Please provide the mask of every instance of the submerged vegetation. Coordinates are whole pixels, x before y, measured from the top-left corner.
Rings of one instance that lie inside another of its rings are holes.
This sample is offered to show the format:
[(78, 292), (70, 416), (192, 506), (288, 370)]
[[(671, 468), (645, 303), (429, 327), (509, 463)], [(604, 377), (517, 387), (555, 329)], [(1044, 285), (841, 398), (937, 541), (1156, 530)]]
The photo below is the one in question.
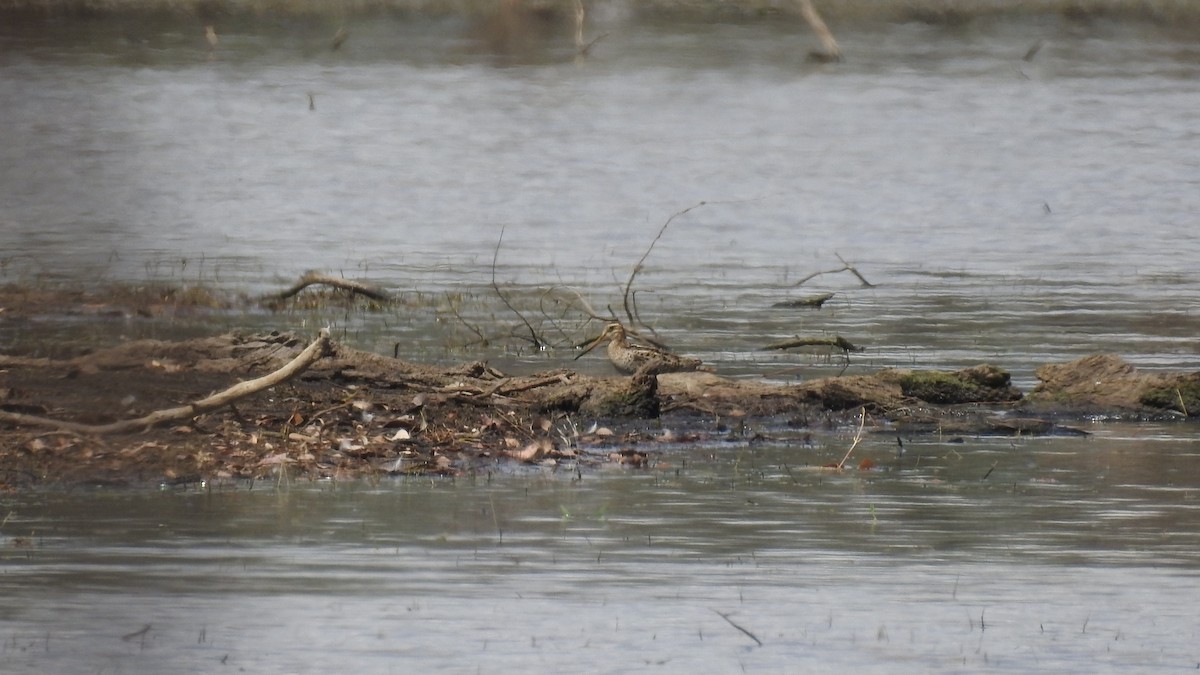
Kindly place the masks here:
[(1200, 414), (1200, 377), (1194, 374), (1189, 376), (1181, 376), (1175, 381), (1169, 381), (1161, 385), (1148, 388), (1139, 398), (1140, 403), (1149, 407), (1167, 410), (1174, 410), (1186, 416)]

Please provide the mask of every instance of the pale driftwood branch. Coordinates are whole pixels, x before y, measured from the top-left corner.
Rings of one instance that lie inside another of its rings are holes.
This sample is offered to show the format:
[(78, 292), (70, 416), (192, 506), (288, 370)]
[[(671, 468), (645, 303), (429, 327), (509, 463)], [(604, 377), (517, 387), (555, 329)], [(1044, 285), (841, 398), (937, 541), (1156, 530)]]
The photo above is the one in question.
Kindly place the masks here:
[(813, 308), (820, 309), (824, 303), (834, 297), (835, 293), (830, 292), (793, 300), (777, 302), (771, 305), (772, 308)]
[(575, 33), (574, 38), (577, 54), (582, 55), (585, 53), (584, 33), (584, 28), (586, 13), (582, 0), (574, 0), (575, 20)]
[(841, 61), (842, 55), (840, 48), (833, 35), (810, 0), (796, 0), (800, 13), (815, 33), (822, 45), (822, 51), (810, 52), (809, 57), (814, 60), (826, 62), (832, 62)]
[(389, 302), (393, 299), (388, 293), (360, 282), (331, 276), (316, 272), (307, 272), (293, 286), (277, 294), (271, 294), (264, 296), (265, 300), (277, 301), (284, 300), (294, 296), (307, 287), (314, 285), (325, 285), (359, 294), (381, 302)]
[(222, 391), (186, 405), (153, 412), (143, 417), (101, 425), (90, 425), (30, 415), (0, 411), (0, 421), (23, 426), (32, 426), (52, 428), (84, 434), (104, 435), (122, 433), (145, 429), (166, 422), (185, 420), (230, 404), (237, 400), (285, 382), (297, 376), (332, 350), (329, 329), (323, 329), (317, 338), (298, 355), (279, 369), (267, 375), (251, 380), (238, 383)]
[(837, 465), (836, 468), (840, 470), (844, 468), (846, 462), (853, 451), (861, 441), (862, 439), (865, 422), (866, 408), (863, 406), (860, 413), (860, 425), (854, 437), (851, 445), (847, 452), (842, 459)]
[(853, 344), (840, 336), (815, 338), (817, 337), (803, 338), (797, 336), (796, 338), (773, 343), (763, 347), (763, 351), (770, 350), (783, 350), (796, 347), (813, 346), (831, 346), (839, 348), (847, 352), (859, 352), (864, 351), (864, 348)]
[(838, 253), (834, 254), (843, 265), (840, 269), (826, 270), (811, 273), (798, 281), (793, 285), (800, 286), (816, 277), (826, 274), (831, 274), (849, 271), (859, 280), (862, 286), (867, 287), (874, 287), (874, 284), (868, 282), (856, 268), (845, 261)]

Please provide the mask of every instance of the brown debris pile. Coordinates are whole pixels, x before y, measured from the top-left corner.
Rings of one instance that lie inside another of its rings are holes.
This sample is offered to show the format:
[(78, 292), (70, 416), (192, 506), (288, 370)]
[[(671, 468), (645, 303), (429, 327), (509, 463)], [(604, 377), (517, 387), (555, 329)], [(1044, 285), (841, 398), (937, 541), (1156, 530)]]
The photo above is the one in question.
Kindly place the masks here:
[[(609, 399), (627, 397), (631, 379), (587, 378), (567, 370), (510, 378), (479, 362), (443, 370), (339, 346), (292, 381), (182, 421), (130, 434), (86, 433), (78, 425), (103, 426), (172, 406), (184, 406), (254, 375), (281, 368), (305, 349), (305, 342), (293, 334), (230, 335), (177, 342), (139, 340), (68, 360), (0, 356), (0, 487), (48, 483), (127, 483), (273, 477), (352, 478), (387, 475), (446, 474), (489, 470), (499, 462), (543, 465), (644, 464), (647, 454), (635, 446), (656, 440), (635, 431), (619, 435), (605, 428), (579, 430), (575, 418), (620, 410)], [(54, 428), (56, 420), (72, 428)]]

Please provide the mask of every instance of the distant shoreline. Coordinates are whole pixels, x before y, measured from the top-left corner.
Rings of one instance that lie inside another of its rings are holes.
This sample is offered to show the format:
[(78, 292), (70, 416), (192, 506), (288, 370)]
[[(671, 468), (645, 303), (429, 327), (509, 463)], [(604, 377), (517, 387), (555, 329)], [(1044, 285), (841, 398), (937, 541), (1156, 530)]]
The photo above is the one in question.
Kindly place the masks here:
[[(937, 24), (958, 24), (981, 18), (1052, 16), (1079, 20), (1098, 19), (1144, 20), (1154, 22), (1200, 21), (1200, 3), (1193, 0), (813, 0), (818, 10), (830, 21), (916, 21)], [(202, 16), (309, 15), (333, 15), (344, 17), (385, 13), (422, 14), (435, 16), (486, 14), (499, 8), (506, 0), (261, 0), (0, 0), (0, 13), (18, 14), (84, 15), (89, 16), (152, 13), (192, 14)], [(589, 13), (610, 9), (626, 15), (659, 15), (705, 18), (729, 18), (798, 14), (795, 0), (583, 0)], [(559, 10), (569, 15), (574, 13), (574, 0), (517, 0), (523, 4), (552, 12)]]

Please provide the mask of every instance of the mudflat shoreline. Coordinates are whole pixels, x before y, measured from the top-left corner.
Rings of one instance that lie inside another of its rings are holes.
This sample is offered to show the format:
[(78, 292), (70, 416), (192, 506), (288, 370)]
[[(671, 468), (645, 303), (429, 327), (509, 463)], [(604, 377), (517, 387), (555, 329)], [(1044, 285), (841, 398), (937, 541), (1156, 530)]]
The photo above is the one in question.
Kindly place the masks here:
[[(1187, 420), (1200, 414), (1200, 373), (1143, 373), (1117, 356), (1100, 354), (1038, 368), (1039, 385), (1027, 393), (1012, 387), (1007, 372), (985, 364), (957, 371), (885, 369), (869, 374), (822, 378), (795, 384), (725, 378), (709, 372), (591, 376), (563, 368), (521, 375), (505, 374), (479, 360), (447, 368), (409, 362), (332, 343), (321, 357), (284, 383), (195, 414), (110, 434), (104, 427), (192, 403), (284, 367), (311, 344), (317, 336), (279, 331), (249, 334), (235, 332), (183, 340), (133, 340), (66, 358), (0, 354), (0, 488), (15, 489), (60, 485), (132, 485), (287, 477), (302, 479), (359, 479), (398, 475), (460, 475), (535, 465), (581, 472), (603, 464), (650, 467), (660, 444), (707, 443), (739, 434), (768, 434), (775, 429), (897, 434), (1008, 435), (1084, 434), (1081, 422), (1099, 419)], [(9, 289), (0, 321), (25, 322), (33, 309), (44, 314), (55, 301), (64, 312), (76, 296), (15, 294)], [(194, 294), (186, 302), (203, 305)]]

